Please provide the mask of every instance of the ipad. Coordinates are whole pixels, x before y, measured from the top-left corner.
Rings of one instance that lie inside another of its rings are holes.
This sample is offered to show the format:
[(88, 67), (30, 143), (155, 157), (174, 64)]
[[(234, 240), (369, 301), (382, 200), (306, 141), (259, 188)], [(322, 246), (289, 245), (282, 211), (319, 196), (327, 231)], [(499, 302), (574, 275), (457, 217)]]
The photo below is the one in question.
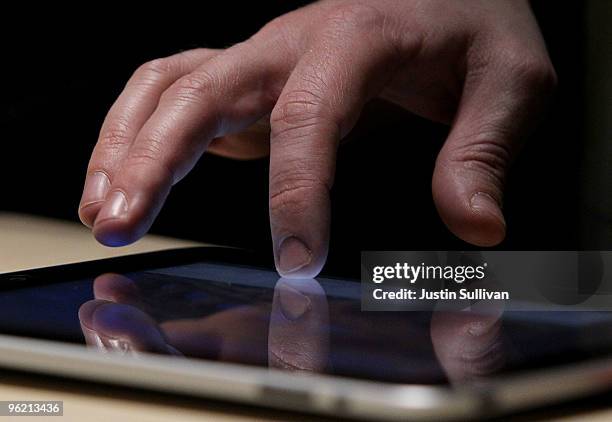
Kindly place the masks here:
[(270, 265), (241, 250), (213, 247), (164, 251), (0, 275), (0, 363), (2, 367), (111, 384), (342, 417), (388, 420), (430, 419), (435, 420), (497, 415), (602, 391), (612, 386), (612, 316), (606, 312), (464, 311), (362, 312), (360, 281), (324, 276), (307, 280), (280, 279)]

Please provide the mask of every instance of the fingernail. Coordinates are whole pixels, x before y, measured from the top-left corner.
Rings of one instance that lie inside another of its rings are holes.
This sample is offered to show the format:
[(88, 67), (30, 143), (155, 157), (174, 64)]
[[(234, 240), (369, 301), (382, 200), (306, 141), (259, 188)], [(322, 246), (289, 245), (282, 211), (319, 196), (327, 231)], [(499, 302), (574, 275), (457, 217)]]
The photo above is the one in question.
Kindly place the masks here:
[(283, 240), (279, 248), (278, 261), (279, 270), (286, 274), (292, 273), (310, 264), (312, 257), (312, 253), (304, 243), (293, 235)]
[(111, 184), (109, 178), (102, 172), (95, 172), (87, 176), (81, 202), (81, 208), (85, 207), (94, 203), (100, 202), (104, 200), (110, 188)]
[(295, 289), (285, 284), (279, 290), (279, 298), (281, 310), (284, 316), (289, 320), (294, 321), (300, 318), (310, 309), (311, 303), (310, 299)]
[(97, 222), (109, 219), (115, 219), (120, 218), (126, 214), (128, 210), (128, 206), (126, 198), (123, 192), (119, 191), (113, 191), (109, 196), (106, 201), (106, 202), (100, 211), (96, 219), (96, 223)]
[(504, 224), (504, 218), (500, 210), (498, 203), (489, 194), (482, 192), (476, 192), (471, 198), (470, 204), (471, 208), (479, 212), (487, 213), (496, 217)]

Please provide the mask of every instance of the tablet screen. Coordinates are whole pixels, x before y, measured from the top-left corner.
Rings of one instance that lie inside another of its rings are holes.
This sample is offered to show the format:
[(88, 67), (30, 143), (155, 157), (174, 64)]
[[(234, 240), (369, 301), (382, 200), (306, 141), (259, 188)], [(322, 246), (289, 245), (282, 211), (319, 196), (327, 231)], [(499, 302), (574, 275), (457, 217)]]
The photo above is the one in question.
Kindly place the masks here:
[(185, 265), (157, 267), (153, 261), (150, 269), (118, 273), (107, 272), (94, 277), (65, 280), (57, 279), (43, 285), (0, 291), (0, 333), (84, 344), (93, 353), (118, 353), (137, 359), (140, 354), (149, 353), (246, 364), (292, 371), (305, 371), (333, 374), (338, 376), (389, 382), (431, 384), (475, 382), (501, 374), (578, 361), (608, 353), (612, 348), (612, 315), (605, 312), (504, 312), (503, 308), (479, 312), (477, 308), (454, 312), (423, 311), (417, 312), (361, 312), (359, 282), (327, 278), (304, 280), (279, 279), (275, 272), (258, 268), (215, 263), (197, 262)]

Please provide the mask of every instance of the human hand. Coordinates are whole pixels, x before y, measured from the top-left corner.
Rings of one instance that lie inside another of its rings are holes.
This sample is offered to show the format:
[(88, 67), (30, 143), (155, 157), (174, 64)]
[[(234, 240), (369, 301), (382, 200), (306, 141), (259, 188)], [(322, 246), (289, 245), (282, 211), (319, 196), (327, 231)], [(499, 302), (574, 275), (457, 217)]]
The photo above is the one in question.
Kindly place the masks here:
[(284, 276), (313, 277), (320, 271), (327, 257), (330, 219), (329, 191), (333, 183), (338, 142), (352, 129), (365, 103), (375, 97), (382, 97), (428, 119), (452, 125), (451, 131), (438, 157), (432, 183), (433, 195), (439, 214), (450, 230), (462, 239), (478, 246), (494, 246), (505, 237), (505, 222), (501, 209), (504, 182), (508, 167), (555, 84), (556, 76), (527, 0), (459, 0), (451, 2), (438, 0), (323, 0), (273, 20), (250, 39), (225, 50), (196, 49), (147, 63), (137, 70), (109, 112), (90, 161), (79, 214), (100, 242), (114, 247), (135, 241), (148, 230), (172, 187), (189, 172), (207, 148), (226, 156), (246, 158), (267, 153), (260, 123), (257, 142), (245, 140), (242, 131), (270, 117), (270, 219), (277, 270)]

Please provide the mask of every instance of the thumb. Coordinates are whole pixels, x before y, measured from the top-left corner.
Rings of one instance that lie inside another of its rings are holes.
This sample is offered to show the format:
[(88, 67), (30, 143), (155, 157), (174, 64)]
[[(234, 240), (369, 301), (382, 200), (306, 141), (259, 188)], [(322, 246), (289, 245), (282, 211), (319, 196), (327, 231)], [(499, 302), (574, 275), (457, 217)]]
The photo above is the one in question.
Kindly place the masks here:
[(485, 247), (493, 246), (505, 239), (506, 225), (502, 209), (504, 185), (509, 167), (524, 138), (531, 130), (535, 117), (540, 114), (555, 83), (555, 73), (547, 58), (535, 60), (527, 61), (511, 70), (506, 65), (480, 72), (480, 76), (467, 79), (457, 113), (449, 136), (438, 156), (432, 183), (433, 197), (440, 216), (449, 229), (460, 238), (474, 245)]

